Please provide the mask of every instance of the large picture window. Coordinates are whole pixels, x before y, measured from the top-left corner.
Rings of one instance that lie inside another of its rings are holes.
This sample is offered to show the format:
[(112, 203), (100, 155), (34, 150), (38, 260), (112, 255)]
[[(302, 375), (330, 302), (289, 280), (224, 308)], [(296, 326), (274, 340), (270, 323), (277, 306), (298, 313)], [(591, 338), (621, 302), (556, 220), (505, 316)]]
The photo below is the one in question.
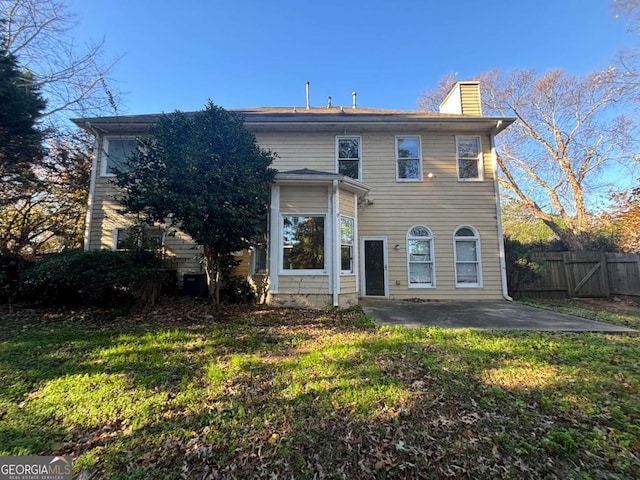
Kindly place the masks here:
[(104, 153), (102, 160), (102, 176), (110, 176), (114, 175), (114, 168), (123, 168), (124, 162), (137, 150), (137, 142), (135, 138), (108, 138), (105, 140)]
[(456, 136), (457, 158), (457, 163), (458, 179), (462, 181), (478, 181), (483, 179), (483, 167), (480, 137), (474, 136)]
[(455, 272), (456, 286), (461, 287), (482, 287), (480, 256), (480, 239), (478, 234), (474, 228), (469, 226), (462, 226), (455, 231), (454, 238)]
[(422, 181), (422, 164), (420, 140), (420, 136), (398, 136), (396, 139), (396, 163), (397, 181)]
[(345, 136), (336, 137), (337, 173), (359, 180), (361, 180), (361, 144), (360, 137), (354, 136), (347, 137)]
[(283, 259), (282, 268), (287, 271), (298, 270), (319, 270), (321, 271), (325, 269), (325, 215), (311, 216), (292, 216), (286, 215), (282, 217), (282, 228), (283, 236), (282, 240), (283, 248)]
[(420, 225), (411, 227), (407, 234), (408, 276), (409, 274), (409, 287), (419, 288), (422, 287), (434, 287), (433, 239), (431, 231), (425, 226)]

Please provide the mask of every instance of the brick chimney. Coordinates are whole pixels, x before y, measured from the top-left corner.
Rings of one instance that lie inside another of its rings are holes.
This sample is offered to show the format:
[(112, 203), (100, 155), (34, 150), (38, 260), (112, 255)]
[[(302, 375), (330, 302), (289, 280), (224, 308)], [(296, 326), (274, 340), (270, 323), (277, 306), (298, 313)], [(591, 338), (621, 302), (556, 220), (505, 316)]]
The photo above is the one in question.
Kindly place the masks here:
[(480, 85), (478, 81), (461, 81), (456, 82), (441, 104), (439, 108), (440, 113), (478, 116), (482, 115), (481, 99), (480, 92)]

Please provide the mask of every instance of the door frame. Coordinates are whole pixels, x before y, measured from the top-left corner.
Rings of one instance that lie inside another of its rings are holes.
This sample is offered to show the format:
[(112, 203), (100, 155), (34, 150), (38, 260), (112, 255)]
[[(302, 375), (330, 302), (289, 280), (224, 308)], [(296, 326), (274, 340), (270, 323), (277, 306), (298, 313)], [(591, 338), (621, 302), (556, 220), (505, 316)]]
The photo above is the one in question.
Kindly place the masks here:
[(388, 262), (387, 236), (362, 236), (360, 239), (360, 270), (361, 274), (360, 277), (361, 297), (367, 297), (366, 292), (366, 277), (365, 254), (365, 241), (383, 241), (383, 259), (384, 265), (383, 269), (384, 273), (384, 296), (368, 296), (372, 298), (389, 298), (389, 285)]

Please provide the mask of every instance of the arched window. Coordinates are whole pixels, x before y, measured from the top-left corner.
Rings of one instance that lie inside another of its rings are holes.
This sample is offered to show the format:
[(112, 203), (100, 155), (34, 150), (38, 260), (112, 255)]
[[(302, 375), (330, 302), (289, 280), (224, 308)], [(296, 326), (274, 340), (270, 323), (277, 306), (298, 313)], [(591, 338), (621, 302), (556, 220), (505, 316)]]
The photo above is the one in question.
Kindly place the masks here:
[(457, 287), (482, 287), (480, 240), (479, 234), (472, 226), (461, 226), (456, 229), (454, 236), (455, 274)]
[(433, 237), (431, 231), (426, 226), (416, 225), (409, 229), (407, 235), (407, 253), (408, 269), (409, 287), (418, 288), (435, 287), (434, 265), (433, 244)]

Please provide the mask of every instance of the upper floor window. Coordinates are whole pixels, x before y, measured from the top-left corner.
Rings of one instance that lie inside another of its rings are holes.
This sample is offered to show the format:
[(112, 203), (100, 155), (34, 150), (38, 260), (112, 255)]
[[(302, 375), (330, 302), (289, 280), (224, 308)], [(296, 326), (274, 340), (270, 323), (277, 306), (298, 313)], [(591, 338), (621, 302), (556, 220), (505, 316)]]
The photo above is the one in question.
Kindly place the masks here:
[(301, 270), (317, 273), (323, 272), (325, 268), (325, 215), (319, 215), (297, 216), (286, 215), (282, 216), (282, 268), (286, 271)]
[(359, 180), (361, 180), (361, 138), (357, 136), (338, 136), (336, 139), (336, 151), (337, 173)]
[(340, 217), (341, 253), (341, 273), (353, 273), (354, 239), (354, 219), (350, 217), (342, 216)]
[(454, 236), (455, 277), (457, 287), (482, 287), (482, 282), (480, 258), (480, 238), (477, 232), (473, 227), (467, 226), (461, 226), (455, 231)]
[(106, 137), (104, 143), (104, 154), (102, 158), (102, 165), (101, 174), (104, 176), (110, 176), (114, 175), (114, 168), (119, 168), (123, 167), (124, 163), (137, 149), (137, 142), (135, 138), (131, 137), (124, 138), (120, 137)]
[(434, 287), (434, 281), (433, 237), (431, 232), (426, 226), (418, 225), (410, 228), (407, 234), (407, 251), (409, 287)]
[(456, 136), (457, 164), (458, 179), (462, 181), (479, 181), (483, 179), (483, 160), (480, 137), (476, 136)]
[(397, 181), (422, 181), (422, 164), (420, 136), (396, 136), (396, 173)]

